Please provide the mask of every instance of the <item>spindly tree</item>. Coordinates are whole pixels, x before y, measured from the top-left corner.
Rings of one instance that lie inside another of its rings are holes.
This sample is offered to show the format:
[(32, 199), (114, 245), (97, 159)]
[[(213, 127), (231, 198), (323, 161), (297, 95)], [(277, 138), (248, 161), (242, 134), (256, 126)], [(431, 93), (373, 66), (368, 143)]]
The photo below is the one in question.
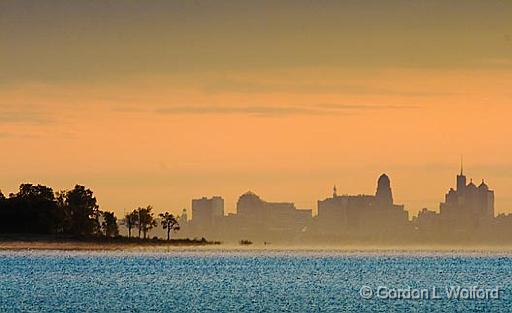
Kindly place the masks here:
[(167, 240), (170, 240), (170, 235), (172, 231), (177, 231), (180, 229), (179, 224), (177, 220), (174, 215), (169, 213), (170, 212), (166, 212), (164, 213), (160, 213), (159, 216), (161, 219), (161, 224), (164, 230), (167, 230)]
[(138, 217), (138, 221), (137, 225), (139, 232), (139, 239), (142, 231), (142, 233), (145, 240), (147, 238), (147, 234), (153, 227), (157, 226), (152, 210), (153, 210), (152, 206), (148, 206), (145, 208), (139, 208), (137, 209)]
[(104, 211), (106, 212), (101, 212), (103, 219), (101, 226), (103, 232), (106, 237), (110, 237), (117, 236), (119, 235), (119, 231), (117, 223), (117, 218), (116, 218), (114, 213), (112, 212)]
[(144, 213), (145, 208), (139, 207), (132, 212), (133, 213), (137, 216), (136, 221), (136, 225), (138, 232), (138, 238), (140, 239), (141, 237), (143, 226), (140, 219), (141, 215), (145, 214)]
[[(131, 238), (131, 233), (132, 229), (136, 227), (138, 224), (138, 214), (137, 210), (135, 210), (131, 212), (126, 214), (122, 222), (122, 223), (128, 230), (128, 237)], [(140, 238), (140, 233), (139, 236)]]

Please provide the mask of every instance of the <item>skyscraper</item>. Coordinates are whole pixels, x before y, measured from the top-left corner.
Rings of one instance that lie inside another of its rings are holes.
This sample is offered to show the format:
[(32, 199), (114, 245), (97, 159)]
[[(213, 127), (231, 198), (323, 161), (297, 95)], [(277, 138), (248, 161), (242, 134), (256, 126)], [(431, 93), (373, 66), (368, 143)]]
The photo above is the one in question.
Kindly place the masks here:
[(490, 190), (487, 184), (482, 180), (481, 184), (477, 187), (471, 179), (469, 184), (466, 184), (466, 178), (461, 165), (461, 171), (457, 178), (457, 186), (455, 191), (452, 187), (445, 196), (445, 201), (440, 204), (440, 214), (444, 224), (449, 227), (455, 230), (465, 230), (467, 231), (474, 230), (488, 224), (494, 216), (494, 191)]
[(198, 199), (192, 199), (192, 226), (194, 232), (203, 233), (207, 233), (211, 231), (214, 227), (217, 222), (224, 216), (224, 199), (219, 196), (215, 196), (209, 199), (205, 197)]

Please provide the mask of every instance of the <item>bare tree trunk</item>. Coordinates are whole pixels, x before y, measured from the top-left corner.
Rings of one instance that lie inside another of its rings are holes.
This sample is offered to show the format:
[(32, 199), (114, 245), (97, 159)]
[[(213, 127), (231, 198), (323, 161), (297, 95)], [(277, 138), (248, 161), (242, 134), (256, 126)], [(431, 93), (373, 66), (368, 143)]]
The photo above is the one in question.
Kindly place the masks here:
[(142, 221), (141, 218), (141, 212), (139, 208), (138, 210), (138, 224), (139, 232), (138, 236), (139, 234), (139, 240), (141, 236)]
[(170, 238), (170, 233), (171, 229), (169, 227), (167, 230), (167, 239), (169, 242)]

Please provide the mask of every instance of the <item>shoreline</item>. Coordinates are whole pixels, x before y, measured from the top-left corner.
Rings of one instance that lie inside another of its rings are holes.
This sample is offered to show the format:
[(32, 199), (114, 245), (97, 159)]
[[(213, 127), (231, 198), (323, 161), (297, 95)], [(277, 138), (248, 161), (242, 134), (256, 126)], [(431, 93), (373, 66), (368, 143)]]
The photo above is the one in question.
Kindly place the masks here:
[(247, 245), (239, 245), (235, 244), (194, 240), (152, 241), (125, 241), (119, 240), (105, 241), (83, 240), (70, 240), (60, 239), (56, 240), (40, 239), (7, 239), (0, 238), (0, 251), (46, 250), (63, 251), (164, 251), (172, 250), (179, 251), (225, 251), (242, 252), (246, 251), (277, 252), (291, 251), (302, 252), (320, 252), (325, 251), (355, 253), (392, 253), (421, 254), (433, 252), (446, 253), (512, 253), (512, 245), (426, 245), (422, 244), (418, 245), (355, 245), (345, 244), (335, 245), (331, 244), (305, 245), (288, 244), (268, 245), (259, 244)]
[(167, 247), (171, 248), (178, 247), (191, 247), (219, 245), (219, 242), (209, 241), (205, 239), (172, 239), (168, 241), (161, 239), (147, 239), (120, 237), (106, 238), (85, 237), (85, 238), (60, 237), (56, 236), (39, 236), (27, 235), (13, 236), (0, 236), (0, 250), (52, 250), (103, 251), (128, 250), (140, 248), (150, 248)]

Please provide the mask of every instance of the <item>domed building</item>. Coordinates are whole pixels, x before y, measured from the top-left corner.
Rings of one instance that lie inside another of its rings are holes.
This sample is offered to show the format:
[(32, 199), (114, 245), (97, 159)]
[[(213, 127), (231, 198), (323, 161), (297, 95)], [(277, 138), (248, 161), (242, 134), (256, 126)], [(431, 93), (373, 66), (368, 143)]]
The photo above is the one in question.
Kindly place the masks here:
[(310, 223), (312, 218), (312, 210), (300, 210), (295, 207), (294, 203), (290, 202), (270, 202), (262, 200), (259, 196), (252, 192), (248, 191), (240, 196), (237, 202), (236, 224), (241, 234), (250, 238), (263, 238), (273, 241), (279, 239), (288, 239), (296, 234)]
[(265, 202), (257, 195), (251, 191), (248, 191), (240, 196), (237, 202), (237, 213), (241, 215), (265, 215)]
[(318, 201), (318, 211), (319, 231), (325, 233), (343, 234), (352, 235), (356, 234), (363, 235), (401, 231), (408, 225), (408, 214), (403, 205), (394, 205), (390, 179), (385, 173), (378, 177), (376, 195), (338, 195), (335, 189), (333, 193), (333, 197)]
[(485, 183), (483, 179), (482, 180), (482, 181), (478, 188), (479, 188), (480, 191), (488, 191), (489, 189), (488, 185)]
[(376, 194), (375, 198), (376, 202), (377, 205), (385, 207), (389, 207), (393, 205), (393, 198), (391, 189), (391, 185), (389, 177), (385, 174), (383, 174), (379, 177), (378, 181)]

